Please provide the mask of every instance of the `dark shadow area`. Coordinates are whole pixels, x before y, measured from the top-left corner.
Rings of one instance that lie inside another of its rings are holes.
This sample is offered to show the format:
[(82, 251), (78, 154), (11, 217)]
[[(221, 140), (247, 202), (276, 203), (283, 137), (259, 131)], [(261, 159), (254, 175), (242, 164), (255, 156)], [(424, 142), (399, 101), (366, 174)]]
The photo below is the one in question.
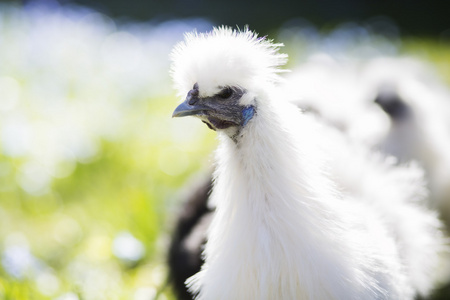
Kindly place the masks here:
[[(448, 16), (448, 3), (444, 0), (425, 1), (421, 0), (378, 1), (360, 0), (349, 0), (335, 1), (329, 0), (311, 1), (265, 0), (261, 1), (251, 0), (247, 1), (231, 0), (226, 1), (216, 0), (135, 0), (131, 1), (117, 0), (59, 0), (60, 3), (81, 5), (91, 7), (112, 17), (129, 19), (160, 21), (182, 18), (201, 17), (209, 19), (214, 23), (240, 27), (247, 25), (258, 32), (266, 34), (273, 29), (278, 28), (290, 19), (301, 18), (307, 19), (320, 28), (327, 29), (340, 23), (350, 21), (361, 22), (376, 16), (385, 16), (393, 20), (401, 29), (403, 35), (415, 35), (437, 37), (448, 34), (450, 27), (450, 20)], [(20, 3), (37, 2), (34, 0), (14, 1)], [(49, 3), (56, 2), (56, 0), (42, 0), (38, 2)]]

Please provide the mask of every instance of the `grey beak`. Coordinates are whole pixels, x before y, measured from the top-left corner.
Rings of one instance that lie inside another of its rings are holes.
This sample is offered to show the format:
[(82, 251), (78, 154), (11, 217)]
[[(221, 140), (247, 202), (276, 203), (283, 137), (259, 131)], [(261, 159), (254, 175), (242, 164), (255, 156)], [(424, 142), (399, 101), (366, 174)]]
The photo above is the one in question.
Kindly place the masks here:
[(185, 101), (178, 106), (174, 111), (172, 117), (183, 117), (187, 116), (203, 114), (206, 110), (212, 110), (206, 106), (197, 104), (191, 105), (188, 103), (189, 101), (187, 98), (186, 101)]

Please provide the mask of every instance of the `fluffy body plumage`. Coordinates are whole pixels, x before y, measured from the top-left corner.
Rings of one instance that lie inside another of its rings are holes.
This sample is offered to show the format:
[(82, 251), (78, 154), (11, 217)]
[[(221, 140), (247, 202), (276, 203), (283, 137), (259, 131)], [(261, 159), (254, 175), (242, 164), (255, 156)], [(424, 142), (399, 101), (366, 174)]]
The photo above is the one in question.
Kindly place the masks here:
[[(255, 109), (250, 120), (226, 129), (215, 128), (209, 111), (189, 108), (189, 116), (194, 113), (219, 133), (220, 145), (216, 153), (215, 182), (211, 200), (216, 207), (204, 253), (206, 261), (201, 271), (187, 281), (191, 289), (201, 299), (411, 299), (418, 293), (426, 294), (431, 288), (431, 280), (437, 258), (436, 249), (440, 249), (439, 223), (433, 214), (420, 205), (425, 193), (420, 170), (414, 167), (395, 167), (382, 157), (369, 152), (364, 148), (353, 144), (334, 129), (321, 125), (316, 119), (301, 114), (297, 108), (280, 97), (276, 87), (278, 67), (284, 63), (286, 57), (277, 53), (279, 47), (249, 31), (238, 32), (225, 28), (219, 28), (208, 34), (191, 34), (175, 48), (173, 56), (173, 74), (176, 86), (181, 94), (189, 93), (183, 109), (204, 101), (225, 103), (220, 91), (225, 87), (237, 88), (244, 93), (236, 106)], [(188, 115), (177, 108), (175, 116)], [(194, 102), (190, 95), (200, 95)]]

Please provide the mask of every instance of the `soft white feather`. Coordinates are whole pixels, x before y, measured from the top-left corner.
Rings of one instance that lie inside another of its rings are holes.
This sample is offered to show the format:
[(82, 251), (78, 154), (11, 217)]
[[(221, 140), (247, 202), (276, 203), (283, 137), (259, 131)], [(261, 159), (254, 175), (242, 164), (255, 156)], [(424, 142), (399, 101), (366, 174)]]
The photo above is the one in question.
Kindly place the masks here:
[(242, 102), (256, 107), (256, 114), (239, 132), (239, 137), (231, 140), (226, 131), (218, 131), (220, 145), (216, 153), (215, 183), (211, 201), (215, 202), (216, 208), (204, 254), (206, 262), (201, 271), (188, 281), (191, 290), (198, 293), (198, 299), (411, 299), (417, 293), (426, 294), (429, 290), (440, 244), (439, 223), (434, 215), (419, 205), (424, 193), (420, 171), (413, 167), (396, 168), (382, 157), (368, 152), (365, 148), (352, 144), (337, 131), (322, 125), (315, 119), (302, 114), (295, 106), (282, 99), (274, 84), (277, 67), (285, 61), (277, 52), (277, 47), (248, 30), (238, 32), (225, 28), (219, 28), (210, 33), (188, 35), (185, 42), (176, 47), (173, 57), (173, 77), (180, 94), (187, 93), (194, 83), (199, 83), (201, 96), (210, 96), (224, 86), (237, 85), (248, 91)]

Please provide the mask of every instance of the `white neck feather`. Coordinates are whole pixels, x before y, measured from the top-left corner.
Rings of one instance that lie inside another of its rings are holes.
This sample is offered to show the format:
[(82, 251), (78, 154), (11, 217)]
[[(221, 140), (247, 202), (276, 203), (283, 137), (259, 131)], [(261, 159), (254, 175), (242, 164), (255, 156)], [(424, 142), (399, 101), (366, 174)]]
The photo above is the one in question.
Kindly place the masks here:
[[(366, 274), (373, 266), (365, 265), (372, 252), (368, 236), (357, 240), (369, 245), (356, 245), (348, 240), (355, 240), (355, 235), (364, 236), (368, 233), (351, 227), (354, 216), (342, 202), (341, 197), (321, 166), (323, 165), (320, 150), (316, 147), (319, 133), (314, 132), (314, 124), (310, 124), (310, 120), (301, 116), (296, 108), (280, 101), (274, 104), (258, 101), (256, 115), (242, 131), (237, 144), (224, 134), (220, 135), (214, 191), (211, 197), (216, 206), (216, 213), (211, 226), (205, 251), (206, 263), (202, 271), (190, 279), (191, 290), (200, 291), (199, 299), (382, 299), (387, 292), (378, 287), (387, 285), (389, 274)], [(374, 258), (373, 264), (381, 263)]]

